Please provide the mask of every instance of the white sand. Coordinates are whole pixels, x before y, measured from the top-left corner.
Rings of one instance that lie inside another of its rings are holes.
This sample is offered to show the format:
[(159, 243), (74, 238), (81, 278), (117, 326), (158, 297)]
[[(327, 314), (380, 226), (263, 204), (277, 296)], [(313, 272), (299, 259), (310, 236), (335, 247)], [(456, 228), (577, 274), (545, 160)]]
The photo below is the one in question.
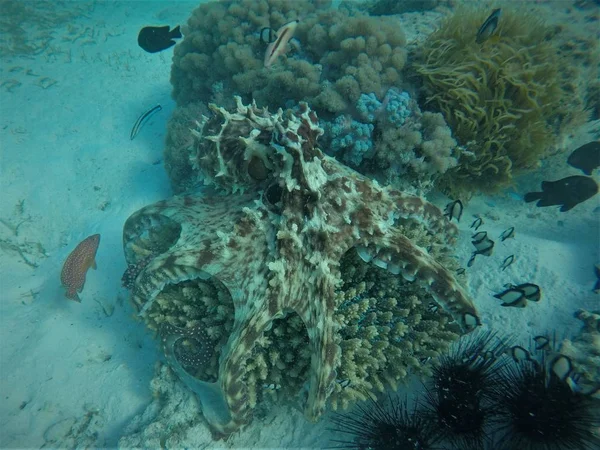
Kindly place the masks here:
[[(169, 82), (171, 50), (151, 55), (137, 47), (137, 34), (142, 25), (183, 24), (198, 2), (136, 2), (100, 3), (84, 17), (55, 31), (52, 47), (34, 58), (6, 58), (1, 61), (0, 76), (0, 365), (0, 447), (115, 446), (126, 425), (152, 401), (150, 382), (159, 353), (150, 334), (135, 318), (119, 279), (126, 268), (121, 243), (122, 224), (136, 209), (172, 195), (161, 161), (166, 123), (173, 108)], [(468, 205), (461, 223), (462, 236), (457, 255), (465, 265), (471, 251), (469, 226), (475, 213), (482, 216), (492, 239), (510, 226), (516, 227), (516, 237), (501, 244), (498, 239), (493, 257), (479, 257), (469, 272), (470, 287), (485, 324), (513, 334), (525, 345), (530, 336), (556, 331), (559, 338), (577, 332), (580, 324), (571, 316), (578, 308), (599, 309), (600, 297), (590, 292), (595, 281), (593, 265), (599, 262), (599, 196), (564, 214), (554, 208), (540, 209), (507, 195), (493, 198), (476, 198)], [(299, 412), (284, 410), (269, 411), (246, 430), (233, 436), (228, 446), (316, 447), (328, 443), (327, 421), (314, 426), (305, 422)], [(65, 258), (79, 241), (96, 232), (103, 236), (97, 257), (98, 271), (89, 271), (81, 304), (65, 299), (59, 274)], [(498, 307), (500, 302), (490, 296), (507, 283), (534, 282), (543, 287), (543, 300), (524, 309)], [(135, 140), (129, 141), (130, 129), (139, 115), (159, 102), (164, 108), (145, 125)], [(195, 447), (210, 443), (210, 435), (200, 422), (186, 441)], [(577, 173), (575, 169), (554, 163), (550, 171), (554, 179)], [(503, 273), (498, 267), (508, 254), (515, 254), (516, 262)], [(83, 36), (73, 43), (61, 39), (74, 34), (70, 26)], [(573, 138), (581, 144), (590, 140), (590, 135), (579, 133)], [(541, 179), (522, 182), (526, 188), (535, 188)]]

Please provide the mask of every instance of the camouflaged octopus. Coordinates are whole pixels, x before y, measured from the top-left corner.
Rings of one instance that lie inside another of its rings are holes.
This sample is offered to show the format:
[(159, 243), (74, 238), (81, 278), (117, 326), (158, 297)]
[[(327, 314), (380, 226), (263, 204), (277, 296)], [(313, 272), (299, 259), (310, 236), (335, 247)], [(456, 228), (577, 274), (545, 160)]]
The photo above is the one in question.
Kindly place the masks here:
[[(454, 242), (458, 229), (446, 219), (440, 209), (421, 198), (383, 187), (327, 156), (317, 146), (317, 140), (322, 133), (316, 114), (303, 102), (294, 110), (270, 112), (253, 104), (247, 106), (236, 96), (237, 109), (232, 112), (211, 104), (212, 118), (202, 117), (193, 133), (196, 140), (193, 160), (202, 175), (205, 186), (197, 192), (178, 196), (141, 209), (129, 218), (124, 227), (124, 247), (128, 264), (146, 261), (132, 284), (134, 301), (141, 316), (150, 314), (157, 296), (165, 287), (190, 280), (217, 279), (231, 294), (235, 312), (232, 330), (218, 360), (218, 379), (212, 383), (196, 379), (183, 366), (205, 362), (212, 352), (204, 350), (184, 362), (173, 348), (179, 339), (190, 338), (200, 342), (204, 339), (203, 330), (190, 331), (167, 324), (159, 330), (166, 356), (173, 369), (201, 401), (204, 415), (215, 432), (227, 435), (249, 422), (251, 415), (245, 378), (245, 363), (255, 343), (275, 320), (293, 312), (299, 315), (307, 329), (311, 354), (309, 377), (303, 391), (304, 413), (309, 420), (316, 421), (323, 413), (334, 383), (341, 353), (336, 333), (334, 292), (340, 281), (340, 258), (354, 247), (361, 258), (419, 285), (467, 332), (479, 324), (478, 315), (471, 301), (451, 273), (420, 247), (400, 232), (399, 225), (415, 221), (447, 245)], [(147, 247), (147, 234), (162, 227), (174, 230), (175, 237), (159, 249)]]

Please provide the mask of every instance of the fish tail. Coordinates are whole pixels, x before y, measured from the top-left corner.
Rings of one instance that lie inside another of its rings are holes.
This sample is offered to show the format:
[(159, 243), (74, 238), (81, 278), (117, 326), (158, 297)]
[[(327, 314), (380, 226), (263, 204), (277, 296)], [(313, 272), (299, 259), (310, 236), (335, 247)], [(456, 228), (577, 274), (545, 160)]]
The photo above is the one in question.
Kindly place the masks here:
[(565, 203), (560, 209), (561, 212), (565, 212), (570, 210), (578, 203), (573, 204), (569, 203)]
[(180, 27), (178, 24), (170, 33), (170, 37), (173, 38), (181, 38), (182, 36), (181, 32), (180, 31)]
[(524, 198), (525, 202), (529, 203), (530, 202), (541, 199), (543, 194), (542, 192), (529, 192), (524, 195)]

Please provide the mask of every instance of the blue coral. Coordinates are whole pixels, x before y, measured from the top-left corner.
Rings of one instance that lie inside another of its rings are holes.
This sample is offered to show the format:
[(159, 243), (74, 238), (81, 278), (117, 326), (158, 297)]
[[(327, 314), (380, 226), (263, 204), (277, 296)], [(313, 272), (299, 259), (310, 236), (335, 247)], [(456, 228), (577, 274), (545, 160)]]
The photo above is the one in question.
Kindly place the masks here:
[(330, 149), (334, 154), (340, 153), (344, 161), (358, 167), (362, 162), (363, 158), (367, 156), (373, 149), (372, 136), (374, 125), (369, 123), (364, 123), (354, 120), (350, 120), (344, 116), (338, 116), (333, 122), (325, 124), (331, 138)]
[(401, 92), (394, 88), (390, 88), (387, 92), (383, 102), (379, 101), (374, 93), (365, 94), (361, 94), (356, 104), (356, 109), (360, 116), (369, 123), (373, 123), (378, 119), (383, 119), (396, 126), (402, 126), (411, 114), (410, 105), (410, 95), (404, 91)]
[(371, 123), (375, 121), (378, 113), (381, 109), (382, 104), (377, 98), (373, 92), (369, 94), (361, 94), (357, 102), (356, 107), (357, 110), (362, 117), (364, 119)]
[(372, 135), (375, 121), (383, 121), (398, 127), (404, 125), (411, 114), (410, 104), (411, 98), (407, 92), (401, 92), (394, 88), (390, 88), (382, 102), (379, 101), (374, 93), (366, 94), (361, 94), (355, 106), (360, 118), (366, 122), (360, 122), (345, 115), (340, 115), (331, 122), (327, 122), (323, 125), (330, 140), (330, 152), (338, 155), (341, 160), (355, 167), (360, 166), (364, 158), (372, 157), (373, 149)]
[(410, 106), (410, 96), (406, 91), (400, 92), (392, 87), (386, 94), (385, 106), (386, 118), (389, 122), (397, 126), (400, 126), (404, 124), (411, 113)]

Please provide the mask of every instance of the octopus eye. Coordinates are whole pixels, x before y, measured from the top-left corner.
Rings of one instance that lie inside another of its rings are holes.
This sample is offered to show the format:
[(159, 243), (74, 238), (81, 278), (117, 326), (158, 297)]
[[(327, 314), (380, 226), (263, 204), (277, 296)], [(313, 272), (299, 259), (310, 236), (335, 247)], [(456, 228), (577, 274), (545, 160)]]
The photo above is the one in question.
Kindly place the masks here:
[(247, 170), (250, 177), (257, 181), (262, 181), (266, 179), (269, 175), (269, 171), (262, 160), (258, 157), (254, 156), (249, 161)]

